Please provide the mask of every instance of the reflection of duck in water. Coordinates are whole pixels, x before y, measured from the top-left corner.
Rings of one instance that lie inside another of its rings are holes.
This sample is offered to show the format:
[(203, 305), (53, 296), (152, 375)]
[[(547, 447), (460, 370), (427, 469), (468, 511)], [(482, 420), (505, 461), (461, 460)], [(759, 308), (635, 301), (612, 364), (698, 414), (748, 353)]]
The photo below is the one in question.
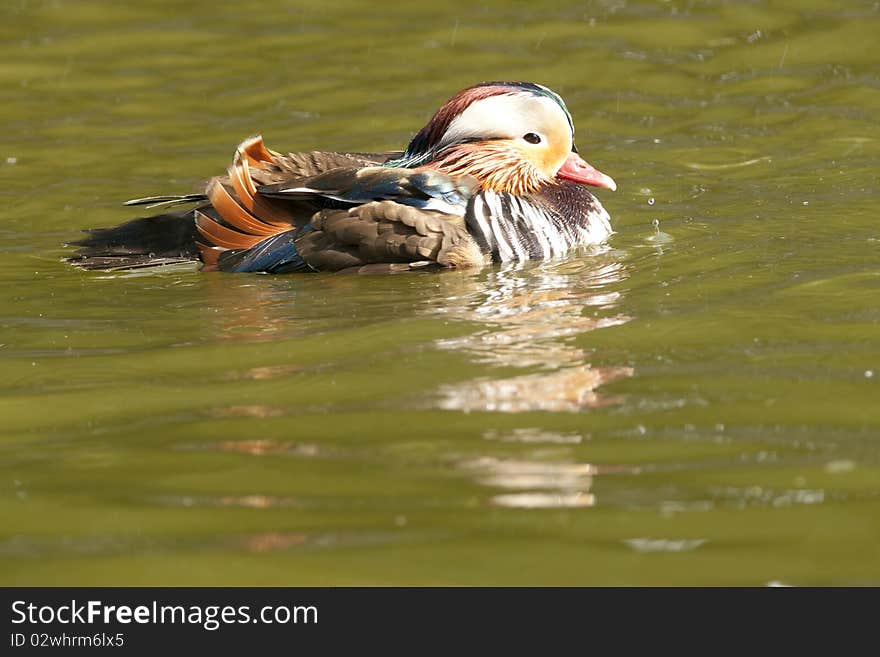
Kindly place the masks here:
[[(539, 410), (556, 411), (575, 411), (607, 404), (614, 400), (595, 391), (601, 385), (633, 374), (630, 367), (593, 368), (587, 363), (585, 351), (570, 342), (573, 337), (586, 332), (627, 322), (631, 318), (613, 311), (620, 294), (607, 287), (626, 278), (625, 268), (606, 254), (595, 253), (592, 258), (527, 266), (510, 265), (485, 277), (471, 278), (472, 290), (455, 294), (439, 312), (458, 318), (480, 323), (483, 328), (468, 336), (438, 342), (440, 349), (455, 349), (469, 354), (474, 361), (499, 367), (533, 370), (518, 376), (499, 378), (483, 378), (442, 387), (439, 405), (449, 410), (518, 412)], [(585, 313), (589, 310), (600, 311), (600, 316)]]
[(604, 384), (634, 375), (631, 367), (591, 367), (586, 354), (573, 340), (583, 333), (628, 322), (630, 318), (617, 309), (620, 299), (619, 284), (628, 276), (624, 266), (608, 248), (581, 259), (509, 266), (475, 276), (447, 275), (437, 279), (452, 282), (444, 304), (430, 312), (476, 324), (478, 329), (463, 337), (437, 341), (437, 347), (463, 353), (490, 372), (498, 367), (498, 374), (441, 385), (434, 403), (445, 410), (487, 413), (478, 423), (484, 427), (481, 444), (463, 458), (457, 453), (452, 457), (459, 472), (492, 492), (485, 501), (493, 506), (524, 509), (573, 508), (591, 507), (598, 503), (593, 484), (596, 477), (633, 470), (626, 466), (591, 463), (588, 450), (580, 447), (585, 438), (578, 429), (563, 432), (542, 426), (541, 415), (526, 414), (523, 425), (512, 427), (510, 418), (494, 425), (493, 413), (527, 413), (537, 411), (575, 413), (615, 403), (616, 399), (598, 389)]
[(586, 163), (576, 152), (572, 119), (562, 99), (549, 89), (532, 83), (490, 82), (465, 89), (445, 103), (426, 126), (417, 133), (404, 153), (364, 154), (318, 152), (282, 154), (267, 149), (259, 136), (245, 141), (238, 148), (227, 176), (213, 177), (203, 194), (142, 199), (130, 203), (196, 203), (196, 208), (138, 219), (114, 228), (92, 230), (71, 262), (88, 269), (113, 269), (149, 266), (200, 259), (204, 269), (237, 272), (333, 271), (356, 268), (405, 269), (427, 265), (457, 267), (560, 256), (573, 247), (602, 242), (611, 232), (608, 214), (586, 185), (615, 189), (615, 182)]

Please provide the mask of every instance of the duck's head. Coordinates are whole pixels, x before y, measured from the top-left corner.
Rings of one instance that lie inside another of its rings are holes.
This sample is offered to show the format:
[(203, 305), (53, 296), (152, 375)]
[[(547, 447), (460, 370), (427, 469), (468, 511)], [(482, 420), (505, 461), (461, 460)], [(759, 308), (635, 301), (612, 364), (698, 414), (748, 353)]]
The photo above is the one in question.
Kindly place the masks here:
[(598, 171), (581, 158), (574, 144), (574, 128), (572, 118), (560, 96), (546, 87), (527, 82), (487, 82), (464, 89), (446, 102), (411, 141), (404, 155), (396, 164), (409, 167), (418, 166), (440, 170), (453, 175), (471, 175), (478, 179), (482, 188), (519, 194), (534, 192), (560, 178), (614, 190), (616, 185), (612, 178)]

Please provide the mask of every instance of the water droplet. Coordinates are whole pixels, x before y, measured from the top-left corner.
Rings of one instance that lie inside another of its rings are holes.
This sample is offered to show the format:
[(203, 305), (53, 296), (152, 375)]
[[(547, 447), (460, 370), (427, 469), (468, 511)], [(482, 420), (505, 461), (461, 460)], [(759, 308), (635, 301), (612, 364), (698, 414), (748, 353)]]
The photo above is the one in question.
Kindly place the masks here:
[(654, 234), (646, 238), (646, 241), (658, 244), (664, 244), (673, 241), (672, 236), (661, 231), (659, 219), (656, 218), (652, 220), (652, 225), (654, 229)]
[(15, 165), (17, 162), (17, 157), (16, 157), (11, 156), (6, 158), (6, 163), (10, 165)]
[(864, 373), (865, 378), (872, 378), (874, 375), (874, 371), (872, 370), (866, 370)]
[(809, 201), (803, 201), (803, 206), (807, 206), (809, 205)]
[(656, 200), (652, 197), (650, 197), (647, 201), (648, 205), (650, 206), (654, 205), (655, 201)]

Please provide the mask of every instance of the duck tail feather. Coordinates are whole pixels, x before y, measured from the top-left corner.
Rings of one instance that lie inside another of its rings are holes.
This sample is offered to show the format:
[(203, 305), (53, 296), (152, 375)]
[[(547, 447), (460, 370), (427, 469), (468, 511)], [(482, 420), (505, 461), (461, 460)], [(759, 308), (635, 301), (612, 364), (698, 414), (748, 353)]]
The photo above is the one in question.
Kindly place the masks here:
[(70, 244), (81, 248), (65, 261), (83, 269), (114, 269), (163, 265), (175, 262), (195, 260), (199, 257), (196, 242), (198, 232), (195, 224), (193, 211), (179, 211), (135, 219), (113, 227), (85, 230), (87, 236)]

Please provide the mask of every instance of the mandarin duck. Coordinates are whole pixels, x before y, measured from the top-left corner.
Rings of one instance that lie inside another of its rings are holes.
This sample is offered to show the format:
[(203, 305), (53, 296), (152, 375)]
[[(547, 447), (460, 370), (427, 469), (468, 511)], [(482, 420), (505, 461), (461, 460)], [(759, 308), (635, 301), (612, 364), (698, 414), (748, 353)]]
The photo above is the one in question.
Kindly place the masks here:
[(128, 205), (190, 205), (191, 209), (169, 211), (108, 228), (91, 229), (69, 261), (83, 269), (127, 269), (200, 259), (204, 271), (283, 273), (305, 271), (398, 271), (431, 266), (462, 268), (497, 262), (559, 257), (574, 247), (600, 243), (612, 233), (608, 214), (586, 185), (615, 190), (615, 181), (583, 161), (575, 146), (573, 120), (561, 97), (543, 85), (521, 82), (486, 82), (464, 89), (447, 101), (412, 139), (404, 152), (375, 154), (312, 152), (282, 154), (268, 149), (259, 135), (241, 142), (226, 175), (211, 178), (203, 193), (135, 199)]

